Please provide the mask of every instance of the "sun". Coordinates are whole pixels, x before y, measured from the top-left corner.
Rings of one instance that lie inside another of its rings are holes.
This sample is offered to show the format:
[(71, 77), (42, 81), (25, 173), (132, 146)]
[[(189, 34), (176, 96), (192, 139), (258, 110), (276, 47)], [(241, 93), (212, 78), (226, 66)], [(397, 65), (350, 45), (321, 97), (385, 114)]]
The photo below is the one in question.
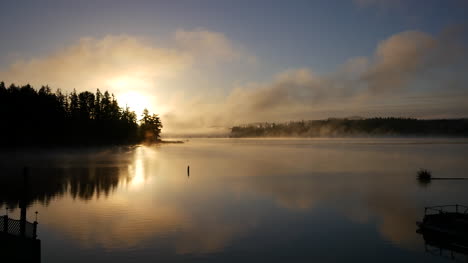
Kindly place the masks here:
[(117, 100), (119, 104), (122, 108), (129, 107), (131, 111), (135, 111), (135, 112), (139, 118), (145, 108), (149, 109), (151, 105), (147, 95), (137, 90), (139, 86), (140, 87), (145, 87), (147, 83), (139, 79), (125, 76), (112, 79), (108, 81), (108, 85), (114, 90), (117, 96)]
[(118, 95), (117, 99), (120, 106), (124, 108), (129, 107), (131, 111), (135, 111), (138, 117), (140, 116), (145, 108), (149, 108), (149, 104), (150, 104), (148, 99), (147, 96), (143, 95), (143, 94), (136, 91), (128, 91)]

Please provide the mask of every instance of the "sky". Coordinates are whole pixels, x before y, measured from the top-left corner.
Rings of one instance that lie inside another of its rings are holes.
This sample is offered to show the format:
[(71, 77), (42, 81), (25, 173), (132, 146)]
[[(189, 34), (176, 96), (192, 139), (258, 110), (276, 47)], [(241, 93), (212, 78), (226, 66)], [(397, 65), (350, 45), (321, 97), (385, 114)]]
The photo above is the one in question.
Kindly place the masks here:
[(164, 126), (163, 133), (176, 134), (225, 132), (230, 126), (254, 122), (300, 120), (358, 116), (366, 117), (387, 116), (424, 118), (453, 118), (468, 117), (468, 35), (467, 26), (468, 0), (331, 0), (253, 1), (235, 0), (138, 1), (105, 0), (19, 1), (1, 0), (0, 5), (0, 77), (6, 84), (31, 84), (38, 89), (43, 84), (62, 91), (107, 90), (115, 94), (121, 106), (127, 105), (139, 114), (145, 107), (161, 116)]

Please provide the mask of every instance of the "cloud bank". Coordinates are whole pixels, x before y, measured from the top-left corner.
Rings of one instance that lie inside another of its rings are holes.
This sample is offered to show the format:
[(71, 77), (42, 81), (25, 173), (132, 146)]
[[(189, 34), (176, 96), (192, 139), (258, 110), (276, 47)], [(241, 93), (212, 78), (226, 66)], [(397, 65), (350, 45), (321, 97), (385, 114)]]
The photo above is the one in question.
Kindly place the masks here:
[[(319, 74), (310, 68), (287, 69), (262, 82), (238, 84), (225, 83), (224, 87), (215, 87), (208, 90), (200, 84), (192, 83), (190, 77), (199, 74), (201, 78), (209, 80), (213, 77), (213, 68), (219, 69), (228, 64), (250, 63), (255, 57), (221, 33), (200, 29), (191, 31), (179, 30), (170, 36), (168, 42), (158, 42), (132, 36), (107, 36), (103, 38), (83, 38), (79, 42), (47, 56), (18, 61), (0, 72), (0, 79), (8, 83), (26, 84), (31, 83), (37, 87), (45, 84), (68, 91), (107, 89), (125, 100), (129, 91), (140, 93), (135, 98), (145, 97), (148, 107), (162, 115), (166, 133), (191, 133), (226, 132), (229, 126), (250, 122), (313, 119), (356, 115), (367, 116), (448, 117), (468, 117), (468, 107), (465, 102), (468, 97), (468, 53), (465, 27), (452, 27), (436, 35), (418, 31), (407, 31), (396, 34), (380, 41), (371, 56), (351, 58), (332, 72)], [(138, 107), (146, 104), (142, 101), (133, 101)]]
[(326, 74), (317, 74), (310, 68), (290, 69), (278, 74), (269, 81), (261, 83), (253, 83), (234, 88), (224, 101), (216, 105), (207, 105), (197, 101), (188, 107), (200, 109), (192, 114), (186, 109), (182, 115), (175, 113), (166, 117), (182, 123), (189, 123), (196, 128), (206, 125), (208, 117), (214, 127), (224, 127), (234, 124), (262, 121), (279, 121), (334, 117), (344, 117), (353, 115), (374, 116), (396, 116), (429, 118), (446, 117), (468, 117), (468, 108), (464, 102), (468, 97), (468, 78), (465, 73), (468, 69), (468, 52), (466, 43), (462, 39), (463, 28), (452, 28), (436, 36), (416, 31), (407, 31), (392, 36), (379, 43), (375, 50), (373, 56), (353, 58), (339, 66), (336, 71)]

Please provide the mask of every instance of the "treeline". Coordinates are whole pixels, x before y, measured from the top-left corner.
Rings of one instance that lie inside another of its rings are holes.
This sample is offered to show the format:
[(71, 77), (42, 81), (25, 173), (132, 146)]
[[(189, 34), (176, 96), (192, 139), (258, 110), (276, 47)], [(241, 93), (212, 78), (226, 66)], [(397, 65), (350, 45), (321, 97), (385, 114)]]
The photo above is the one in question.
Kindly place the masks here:
[(358, 119), (330, 119), (323, 120), (295, 121), (284, 123), (258, 123), (232, 127), (230, 137), (349, 137), (354, 136), (358, 137), (363, 136), (445, 136), (468, 137), (468, 119), (450, 119), (424, 120), (408, 118), (380, 118)]
[(58, 90), (54, 92), (47, 86), (42, 86), (38, 91), (29, 85), (19, 86), (12, 84), (7, 88), (4, 83), (0, 81), (0, 146), (37, 145), (94, 145), (127, 144), (138, 143), (146, 140), (151, 142), (159, 140), (162, 124), (159, 117), (155, 114), (151, 115), (146, 109), (139, 121), (137, 115), (127, 107), (122, 109), (113, 95), (106, 91), (102, 93), (99, 89), (94, 93), (86, 91), (79, 93), (75, 91), (67, 95)]

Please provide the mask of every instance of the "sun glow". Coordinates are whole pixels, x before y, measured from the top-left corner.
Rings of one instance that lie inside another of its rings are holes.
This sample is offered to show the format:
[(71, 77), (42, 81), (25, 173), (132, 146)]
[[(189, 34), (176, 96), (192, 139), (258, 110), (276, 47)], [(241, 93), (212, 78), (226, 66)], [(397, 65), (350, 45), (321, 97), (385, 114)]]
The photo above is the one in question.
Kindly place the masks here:
[(120, 105), (124, 107), (129, 107), (131, 111), (135, 111), (138, 117), (139, 118), (145, 108), (149, 108), (150, 103), (149, 102), (148, 98), (141, 93), (140, 93), (136, 91), (128, 91), (130, 92), (125, 92), (117, 97), (119, 104)]
[(128, 167), (130, 175), (131, 174), (132, 174), (132, 178), (130, 183), (130, 187), (133, 188), (137, 188), (141, 187), (144, 183), (146, 178), (145, 177), (145, 172), (143, 159), (144, 155), (143, 149), (140, 147), (136, 149), (136, 153), (134, 163)]
[(150, 101), (147, 96), (137, 89), (143, 89), (148, 86), (144, 80), (137, 78), (129, 77), (125, 76), (112, 79), (113, 80), (108, 81), (108, 85), (115, 91), (119, 105), (124, 108), (129, 107), (131, 111), (135, 111), (135, 112), (139, 118), (143, 111), (146, 108), (150, 110)]

